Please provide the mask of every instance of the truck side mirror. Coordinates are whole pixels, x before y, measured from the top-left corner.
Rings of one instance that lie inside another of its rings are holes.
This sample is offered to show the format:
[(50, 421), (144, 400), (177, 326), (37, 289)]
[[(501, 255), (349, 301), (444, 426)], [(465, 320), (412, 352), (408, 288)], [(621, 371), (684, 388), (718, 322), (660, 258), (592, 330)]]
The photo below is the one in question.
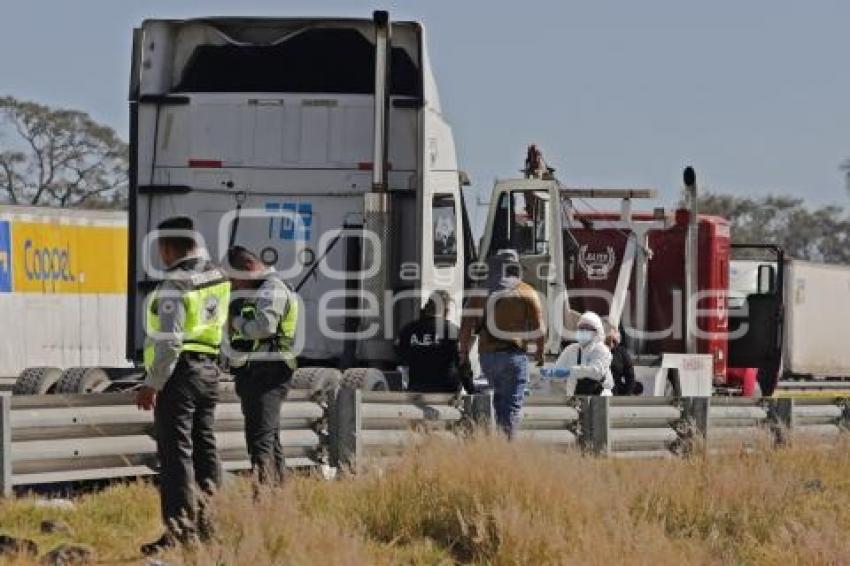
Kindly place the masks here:
[(775, 291), (775, 287), (776, 271), (774, 266), (770, 265), (759, 265), (758, 270), (758, 294), (773, 294)]

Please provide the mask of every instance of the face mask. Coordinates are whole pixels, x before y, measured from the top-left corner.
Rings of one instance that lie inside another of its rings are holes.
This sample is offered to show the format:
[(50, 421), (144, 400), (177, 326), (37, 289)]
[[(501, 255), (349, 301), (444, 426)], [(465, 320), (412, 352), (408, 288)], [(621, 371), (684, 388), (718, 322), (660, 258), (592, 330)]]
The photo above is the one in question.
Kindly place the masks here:
[(576, 339), (579, 344), (584, 345), (592, 341), (594, 334), (588, 330), (582, 329), (578, 329), (576, 333)]

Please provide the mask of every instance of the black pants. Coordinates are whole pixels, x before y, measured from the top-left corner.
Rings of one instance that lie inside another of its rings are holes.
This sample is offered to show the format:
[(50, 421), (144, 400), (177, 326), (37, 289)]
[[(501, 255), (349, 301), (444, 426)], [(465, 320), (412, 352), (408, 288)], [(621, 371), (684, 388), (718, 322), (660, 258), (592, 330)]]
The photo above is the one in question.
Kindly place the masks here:
[(616, 381), (613, 393), (616, 396), (628, 396), (634, 394), (634, 383), (630, 383), (622, 381)]
[(242, 410), (244, 416), (246, 443), (253, 470), (260, 483), (275, 484), (283, 480), (285, 469), (285, 460), (280, 438), (280, 429), (281, 407), (287, 396), (292, 372), (286, 364), (281, 362), (255, 362), (236, 372), (236, 393), (240, 398)]
[(574, 392), (575, 395), (585, 395), (596, 396), (601, 395), (603, 388), (602, 384), (595, 380), (588, 378), (580, 378), (577, 382)]
[(183, 353), (180, 358), (172, 375), (158, 396), (155, 408), (155, 421), (158, 455), (161, 467), (160, 476), (161, 508), (163, 520), (168, 528), (175, 534), (181, 537), (191, 535), (206, 518), (198, 510), (197, 488), (205, 495), (211, 495), (220, 483), (220, 469), (214, 434), (214, 412), (218, 396), (220, 371), (213, 357)]

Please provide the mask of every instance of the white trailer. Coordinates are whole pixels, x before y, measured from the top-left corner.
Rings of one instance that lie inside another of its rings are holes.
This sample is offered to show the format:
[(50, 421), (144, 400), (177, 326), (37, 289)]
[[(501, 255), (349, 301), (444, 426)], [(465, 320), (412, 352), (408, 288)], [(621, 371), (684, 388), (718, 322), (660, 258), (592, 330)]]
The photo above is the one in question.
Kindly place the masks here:
[(21, 376), (15, 390), (21, 393), (45, 393), (60, 381), (62, 369), (94, 366), (105, 367), (127, 367), (122, 340), (126, 309), (126, 265), (127, 225), (125, 212), (62, 209), (2, 205), (0, 209), (0, 348), (0, 377)]
[[(850, 378), (850, 352), (843, 338), (845, 329), (850, 317), (850, 266), (818, 263), (795, 259), (785, 259), (782, 268), (782, 288), (784, 311), (781, 338), (781, 374), (787, 378)], [(777, 266), (775, 261), (737, 260), (730, 263), (730, 307), (734, 308), (748, 296), (769, 294), (776, 291)]]

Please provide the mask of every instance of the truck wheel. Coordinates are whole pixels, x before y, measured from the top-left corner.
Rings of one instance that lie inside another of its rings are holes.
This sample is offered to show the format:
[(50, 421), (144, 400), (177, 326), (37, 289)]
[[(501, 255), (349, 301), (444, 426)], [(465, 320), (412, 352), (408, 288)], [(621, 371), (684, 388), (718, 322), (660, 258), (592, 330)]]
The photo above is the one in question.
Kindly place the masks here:
[(342, 385), (355, 389), (366, 391), (389, 391), (389, 387), (386, 379), (381, 371), (373, 368), (352, 368), (345, 371), (342, 378)]
[(34, 367), (24, 369), (17, 379), (12, 389), (13, 395), (39, 395), (49, 393), (54, 386), (60, 379), (62, 372), (61, 368), (51, 367)]
[(314, 367), (307, 368), (300, 368), (295, 371), (292, 377), (291, 385), (293, 389), (309, 390), (311, 394), (331, 392), (339, 386), (341, 379), (340, 371), (334, 368)]
[(55, 388), (55, 393), (60, 394), (81, 394), (96, 393), (104, 391), (110, 383), (109, 375), (102, 369), (95, 367), (74, 367), (64, 371)]

